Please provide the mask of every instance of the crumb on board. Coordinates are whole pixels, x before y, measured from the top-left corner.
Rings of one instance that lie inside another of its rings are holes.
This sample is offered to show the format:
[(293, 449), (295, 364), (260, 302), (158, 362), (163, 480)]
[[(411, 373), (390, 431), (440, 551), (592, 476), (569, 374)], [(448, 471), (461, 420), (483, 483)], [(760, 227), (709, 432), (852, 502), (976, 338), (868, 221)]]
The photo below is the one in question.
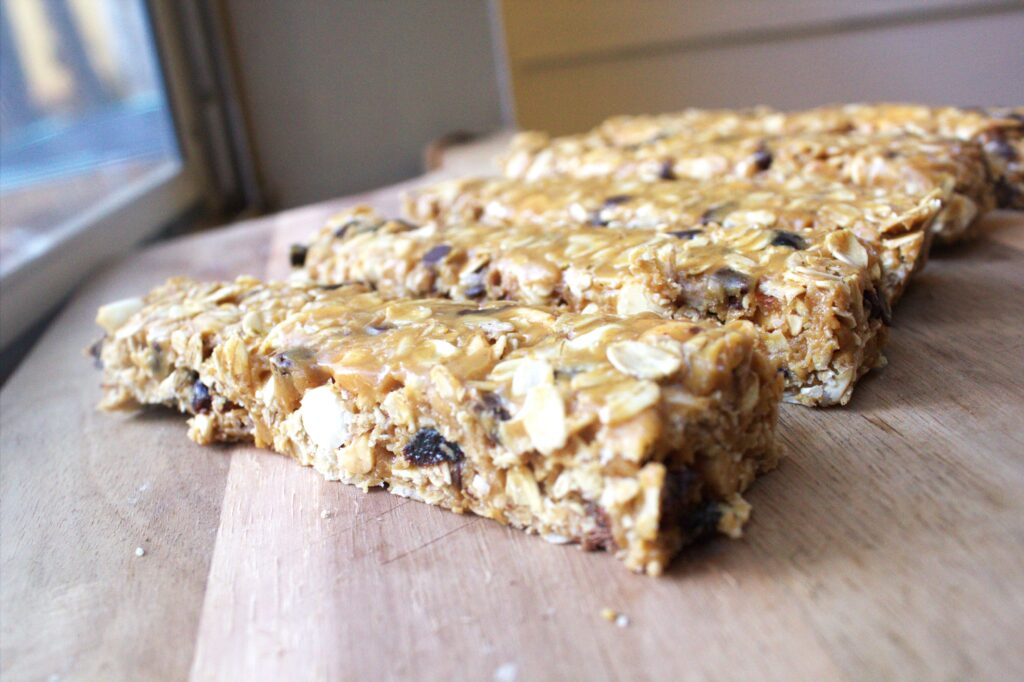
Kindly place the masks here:
[(515, 682), (518, 675), (518, 666), (513, 662), (507, 662), (496, 669), (493, 676), (494, 682)]
[(333, 512), (325, 509), (320, 512), (320, 517), (323, 519), (327, 519), (332, 517), (333, 516)]
[(140, 546), (135, 548), (135, 556), (140, 557), (144, 556), (145, 552), (144, 548)]
[(608, 607), (604, 607), (600, 612), (601, 617), (608, 622), (613, 623), (618, 627), (624, 628), (630, 625), (630, 619), (626, 614), (618, 612)]

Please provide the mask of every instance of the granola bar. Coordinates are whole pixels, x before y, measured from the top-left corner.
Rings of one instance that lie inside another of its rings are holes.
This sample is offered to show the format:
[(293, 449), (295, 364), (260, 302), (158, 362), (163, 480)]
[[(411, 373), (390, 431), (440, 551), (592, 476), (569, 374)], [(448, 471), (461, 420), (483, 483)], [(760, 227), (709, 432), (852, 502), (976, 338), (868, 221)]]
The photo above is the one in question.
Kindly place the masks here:
[(618, 179), (630, 178), (653, 182), (682, 178), (699, 181), (736, 178), (783, 184), (793, 181), (836, 183), (910, 195), (921, 195), (940, 190), (944, 207), (931, 226), (938, 240), (947, 244), (969, 235), (977, 218), (996, 206), (996, 192), (981, 146), (976, 142), (910, 135), (882, 135), (819, 133), (727, 138), (697, 141), (685, 136), (656, 136), (645, 143), (625, 145), (609, 144), (604, 136), (593, 133), (551, 140), (542, 134), (524, 133), (516, 137), (504, 162), (505, 176), (532, 181), (551, 176), (574, 178), (611, 177)]
[(786, 374), (786, 399), (810, 405), (828, 405), (848, 402), (856, 379), (879, 362), (890, 313), (887, 298), (876, 286), (882, 272), (873, 245), (863, 245), (849, 229), (805, 230), (798, 234), (767, 229), (754, 222), (734, 226), (710, 223), (701, 228), (664, 232), (646, 229), (574, 227), (550, 229), (547, 225), (522, 223), (501, 230), (480, 222), (447, 228), (431, 222), (421, 227), (403, 220), (385, 220), (371, 209), (362, 207), (333, 218), (308, 245), (297, 276), (319, 283), (365, 282), (387, 297), (447, 297), (457, 300), (514, 300), (536, 305), (561, 305), (575, 311), (626, 315), (648, 312), (675, 319), (750, 320), (763, 330), (769, 353)]
[(828, 232), (847, 227), (863, 242), (877, 246), (882, 278), (877, 284), (891, 308), (899, 298), (913, 273), (924, 265), (931, 240), (933, 224), (942, 206), (938, 189), (924, 196), (884, 193), (871, 189), (795, 179), (786, 183), (728, 179), (705, 182), (680, 180), (653, 182), (593, 177), (579, 179), (552, 177), (530, 183), (505, 178), (469, 178), (447, 181), (406, 193), (402, 212), (414, 222), (438, 221), (448, 226), (476, 222), (503, 227), (526, 223), (546, 227), (568, 226), (646, 229), (664, 232), (703, 231), (713, 224), (721, 227), (756, 226), (772, 232), (774, 240), (799, 244), (822, 239)]
[(324, 476), (362, 487), (385, 486), (390, 492), (461, 512), (470, 512), (537, 533), (550, 540), (612, 550), (632, 569), (658, 575), (680, 546), (712, 529), (737, 536), (750, 510), (739, 494), (778, 460), (772, 442), (782, 385), (778, 371), (758, 347), (758, 334), (750, 323), (712, 324), (665, 320), (653, 315), (622, 317), (579, 314), (511, 303), (483, 305), (436, 300), (388, 301), (360, 286), (327, 287), (239, 280), (210, 284), (175, 278), (142, 299), (123, 300), (101, 308), (97, 320), (107, 333), (96, 349), (103, 368), (103, 409), (162, 403), (189, 414), (189, 436), (199, 443), (250, 440), (316, 468)]
[(823, 133), (886, 136), (914, 135), (923, 138), (941, 137), (980, 144), (991, 174), (990, 180), (1000, 207), (1024, 209), (1024, 107), (957, 108), (901, 104), (850, 104), (829, 106), (788, 113), (761, 107), (737, 110), (711, 110), (693, 109), (653, 116), (621, 116), (610, 118), (586, 134), (559, 138), (547, 144), (534, 133), (521, 140), (525, 147), (548, 146), (556, 153), (559, 146), (568, 145), (593, 150), (604, 148), (641, 149), (656, 142), (695, 143), (704, 144), (742, 138), (781, 137)]

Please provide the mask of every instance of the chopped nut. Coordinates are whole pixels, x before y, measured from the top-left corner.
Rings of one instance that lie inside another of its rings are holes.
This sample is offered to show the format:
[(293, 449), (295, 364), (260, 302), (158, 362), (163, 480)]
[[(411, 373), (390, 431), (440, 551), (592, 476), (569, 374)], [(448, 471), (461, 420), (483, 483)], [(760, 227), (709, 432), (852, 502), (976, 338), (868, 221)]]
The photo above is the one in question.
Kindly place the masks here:
[(351, 439), (352, 414), (346, 407), (332, 385), (325, 385), (306, 391), (302, 397), (299, 411), (303, 427), (311, 440), (319, 448), (335, 451)]

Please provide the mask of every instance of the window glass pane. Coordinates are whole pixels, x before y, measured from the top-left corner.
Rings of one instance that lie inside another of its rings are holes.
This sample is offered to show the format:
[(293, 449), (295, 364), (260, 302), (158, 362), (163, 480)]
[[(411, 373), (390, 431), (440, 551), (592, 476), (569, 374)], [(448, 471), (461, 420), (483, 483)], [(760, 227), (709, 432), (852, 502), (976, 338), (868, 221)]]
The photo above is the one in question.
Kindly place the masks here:
[(180, 152), (144, 0), (0, 0), (0, 251), (0, 273), (7, 272), (28, 257), (45, 250), (62, 236), (83, 214), (120, 193), (132, 192), (157, 174), (164, 176), (180, 167)]

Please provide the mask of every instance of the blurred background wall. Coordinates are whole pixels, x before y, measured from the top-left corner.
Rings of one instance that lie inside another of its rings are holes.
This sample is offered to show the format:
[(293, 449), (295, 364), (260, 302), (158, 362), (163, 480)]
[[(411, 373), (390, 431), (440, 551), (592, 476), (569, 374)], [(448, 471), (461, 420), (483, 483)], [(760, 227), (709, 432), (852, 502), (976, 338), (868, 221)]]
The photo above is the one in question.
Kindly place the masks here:
[(1024, 97), (1024, 4), (1019, 0), (863, 0), (847, 2), (820, 0), (515, 0), (297, 0), (257, 3), (246, 0), (223, 0), (253, 146), (269, 207), (285, 207), (380, 186), (420, 172), (422, 148), (431, 140), (459, 129), (482, 133), (515, 124), (562, 133), (584, 130), (609, 115), (671, 110), (688, 106), (716, 107), (761, 104), (794, 109), (837, 101), (906, 100), (940, 104), (1022, 104)]
[(484, 0), (300, 0), (255, 3), (250, 0), (224, 0), (252, 144), (265, 195), (271, 207), (286, 207), (373, 188), (421, 173), (422, 148), (431, 140), (455, 130), (488, 131), (501, 127), (502, 119), (488, 2)]

